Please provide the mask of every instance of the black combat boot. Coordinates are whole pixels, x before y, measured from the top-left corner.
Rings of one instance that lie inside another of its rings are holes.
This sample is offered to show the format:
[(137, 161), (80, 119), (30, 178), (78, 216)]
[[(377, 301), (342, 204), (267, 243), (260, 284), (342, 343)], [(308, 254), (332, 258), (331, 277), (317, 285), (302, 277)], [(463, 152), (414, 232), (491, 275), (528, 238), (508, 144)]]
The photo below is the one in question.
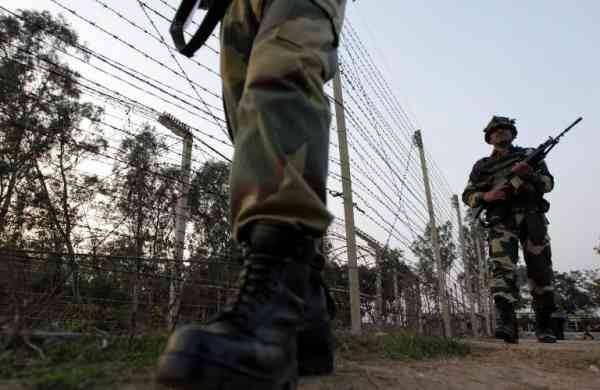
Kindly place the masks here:
[(544, 343), (556, 343), (556, 338), (552, 330), (552, 320), (551, 316), (553, 311), (555, 310), (553, 293), (549, 292), (545, 292), (543, 295), (533, 295), (533, 306), (535, 313), (535, 333), (539, 342)]
[(537, 338), (539, 342), (544, 343), (554, 343), (557, 341), (556, 337), (553, 332), (552, 327), (552, 320), (551, 316), (552, 312), (551, 310), (544, 310), (542, 309), (535, 312), (535, 333)]
[(334, 369), (334, 355), (335, 343), (331, 323), (335, 315), (335, 303), (331, 296), (329, 291), (323, 280), (321, 273), (324, 266), (324, 257), (318, 253), (311, 262), (311, 268), (307, 293), (304, 298), (306, 303), (305, 320), (299, 329), (297, 339), (298, 365), (299, 375), (303, 376), (310, 375), (324, 375), (331, 374)]
[(226, 390), (252, 389), (271, 390), (294, 390), (297, 385), (297, 331), (304, 323), (304, 297), (308, 288), (310, 269), (309, 263), (315, 255), (314, 241), (290, 225), (265, 222), (254, 223), (249, 231), (238, 295), (229, 307), (206, 325), (191, 325), (180, 328), (171, 335), (165, 351), (159, 360), (157, 378), (159, 383), (181, 389)]
[(516, 315), (514, 305), (505, 299), (499, 298), (495, 299), (496, 317), (496, 322), (495, 337), (503, 340), (507, 343), (518, 343), (518, 327), (516, 319)]

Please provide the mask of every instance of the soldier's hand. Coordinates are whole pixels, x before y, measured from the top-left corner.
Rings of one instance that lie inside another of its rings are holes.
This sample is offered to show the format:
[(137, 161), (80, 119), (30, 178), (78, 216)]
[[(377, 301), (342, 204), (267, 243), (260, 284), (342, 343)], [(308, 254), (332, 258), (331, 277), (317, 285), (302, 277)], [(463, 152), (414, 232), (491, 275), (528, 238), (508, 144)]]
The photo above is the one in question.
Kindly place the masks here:
[(507, 186), (503, 186), (503, 187), (496, 189), (491, 190), (484, 193), (483, 198), (485, 202), (492, 202), (500, 200), (506, 200), (507, 198), (509, 187)]
[(511, 169), (512, 173), (513, 173), (520, 177), (524, 178), (530, 176), (533, 172), (533, 168), (528, 164), (524, 162), (519, 162), (514, 165)]

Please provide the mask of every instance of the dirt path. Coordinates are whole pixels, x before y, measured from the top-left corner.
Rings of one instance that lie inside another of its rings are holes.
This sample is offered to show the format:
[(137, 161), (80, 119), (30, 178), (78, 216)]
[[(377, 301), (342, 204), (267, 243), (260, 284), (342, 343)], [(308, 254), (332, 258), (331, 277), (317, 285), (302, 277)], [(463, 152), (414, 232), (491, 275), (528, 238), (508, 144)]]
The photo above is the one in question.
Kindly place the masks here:
[(466, 358), (409, 363), (388, 361), (362, 362), (344, 361), (338, 362), (336, 375), (324, 378), (312, 378), (303, 381), (300, 390), (326, 390), (397, 389), (407, 390), (412, 389), (432, 390), (453, 389), (469, 390), (474, 389), (496, 390), (505, 389), (555, 389), (600, 390), (600, 342), (566, 341), (555, 344), (540, 344), (531, 340), (524, 340), (517, 346), (489, 341), (473, 342), (475, 353)]

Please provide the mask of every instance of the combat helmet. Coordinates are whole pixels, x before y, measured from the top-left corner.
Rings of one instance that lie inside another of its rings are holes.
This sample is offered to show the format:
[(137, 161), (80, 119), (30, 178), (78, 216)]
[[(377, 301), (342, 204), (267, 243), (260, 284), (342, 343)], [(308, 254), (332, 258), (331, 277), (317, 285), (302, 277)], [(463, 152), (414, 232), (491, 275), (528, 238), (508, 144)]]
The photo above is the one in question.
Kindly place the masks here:
[(496, 129), (500, 128), (504, 128), (509, 129), (513, 133), (513, 137), (516, 137), (518, 133), (515, 124), (515, 119), (510, 118), (502, 116), (493, 116), (490, 121), (484, 129), (484, 135), (486, 143), (490, 144), (489, 138), (492, 132)]

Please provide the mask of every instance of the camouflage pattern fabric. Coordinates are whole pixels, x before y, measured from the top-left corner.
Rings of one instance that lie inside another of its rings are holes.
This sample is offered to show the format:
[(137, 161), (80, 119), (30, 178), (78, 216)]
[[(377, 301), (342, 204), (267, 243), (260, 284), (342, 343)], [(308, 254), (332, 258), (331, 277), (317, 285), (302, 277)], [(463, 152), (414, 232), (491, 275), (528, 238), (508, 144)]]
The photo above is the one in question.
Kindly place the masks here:
[(337, 38), (341, 32), (343, 23), (343, 19), (346, 2), (346, 0), (314, 0), (314, 2), (320, 6), (324, 10), (325, 10), (330, 17), (333, 23), (333, 27)]
[[(502, 157), (498, 157), (494, 155), (480, 159), (474, 165), (470, 174), (468, 183), (462, 195), (462, 198), (465, 204), (472, 208), (478, 207), (484, 204), (483, 197), (483, 193), (492, 189), (492, 172), (500, 171), (500, 174), (508, 172), (513, 164), (523, 159), (526, 155), (534, 150), (530, 148), (524, 148), (513, 146), (508, 154)], [(510, 200), (509, 208), (533, 209), (539, 206), (537, 203), (541, 198), (543, 194), (551, 191), (554, 186), (554, 179), (544, 162), (532, 177), (525, 181), (516, 177), (511, 182), (514, 192)]]
[(513, 303), (519, 300), (519, 293), (516, 283), (516, 265), (518, 261), (519, 241), (523, 250), (530, 290), (534, 301), (534, 308), (541, 309), (553, 306), (552, 282), (553, 278), (550, 239), (547, 232), (547, 222), (542, 195), (552, 190), (554, 186), (554, 180), (545, 163), (528, 179), (515, 178), (511, 180), (512, 192), (507, 201), (497, 202), (493, 205), (486, 205), (482, 195), (491, 189), (491, 172), (509, 171), (513, 164), (522, 159), (533, 149), (528, 149), (512, 146), (508, 154), (501, 157), (493, 154), (476, 162), (469, 177), (469, 181), (462, 195), (463, 201), (470, 207), (488, 206), (488, 213), (497, 213), (502, 216), (502, 222), (489, 229), (489, 247), (491, 275), (491, 290), (495, 299), (503, 299)]
[(495, 300), (499, 298), (515, 304), (519, 299), (519, 293), (516, 282), (516, 265), (518, 261), (518, 253), (519, 241), (523, 250), (524, 259), (526, 264), (529, 286), (535, 305), (547, 306), (542, 302), (549, 292), (553, 292), (552, 282), (553, 276), (552, 268), (550, 239), (547, 233), (547, 226), (545, 216), (539, 213), (518, 213), (508, 216), (508, 220), (504, 223), (491, 227), (489, 231), (489, 246), (491, 274), (490, 288)]
[(231, 218), (235, 238), (243, 240), (244, 226), (253, 221), (267, 219), (294, 224), (317, 236), (323, 234), (333, 218), (326, 208), (326, 181), (328, 169), (329, 128), (331, 119), (329, 103), (322, 86), (333, 77), (337, 64), (337, 43), (346, 1), (331, 0), (234, 0), (221, 24), (221, 70), (223, 82), (223, 96), (229, 132), (234, 144), (234, 158), (230, 179), (231, 203)]

